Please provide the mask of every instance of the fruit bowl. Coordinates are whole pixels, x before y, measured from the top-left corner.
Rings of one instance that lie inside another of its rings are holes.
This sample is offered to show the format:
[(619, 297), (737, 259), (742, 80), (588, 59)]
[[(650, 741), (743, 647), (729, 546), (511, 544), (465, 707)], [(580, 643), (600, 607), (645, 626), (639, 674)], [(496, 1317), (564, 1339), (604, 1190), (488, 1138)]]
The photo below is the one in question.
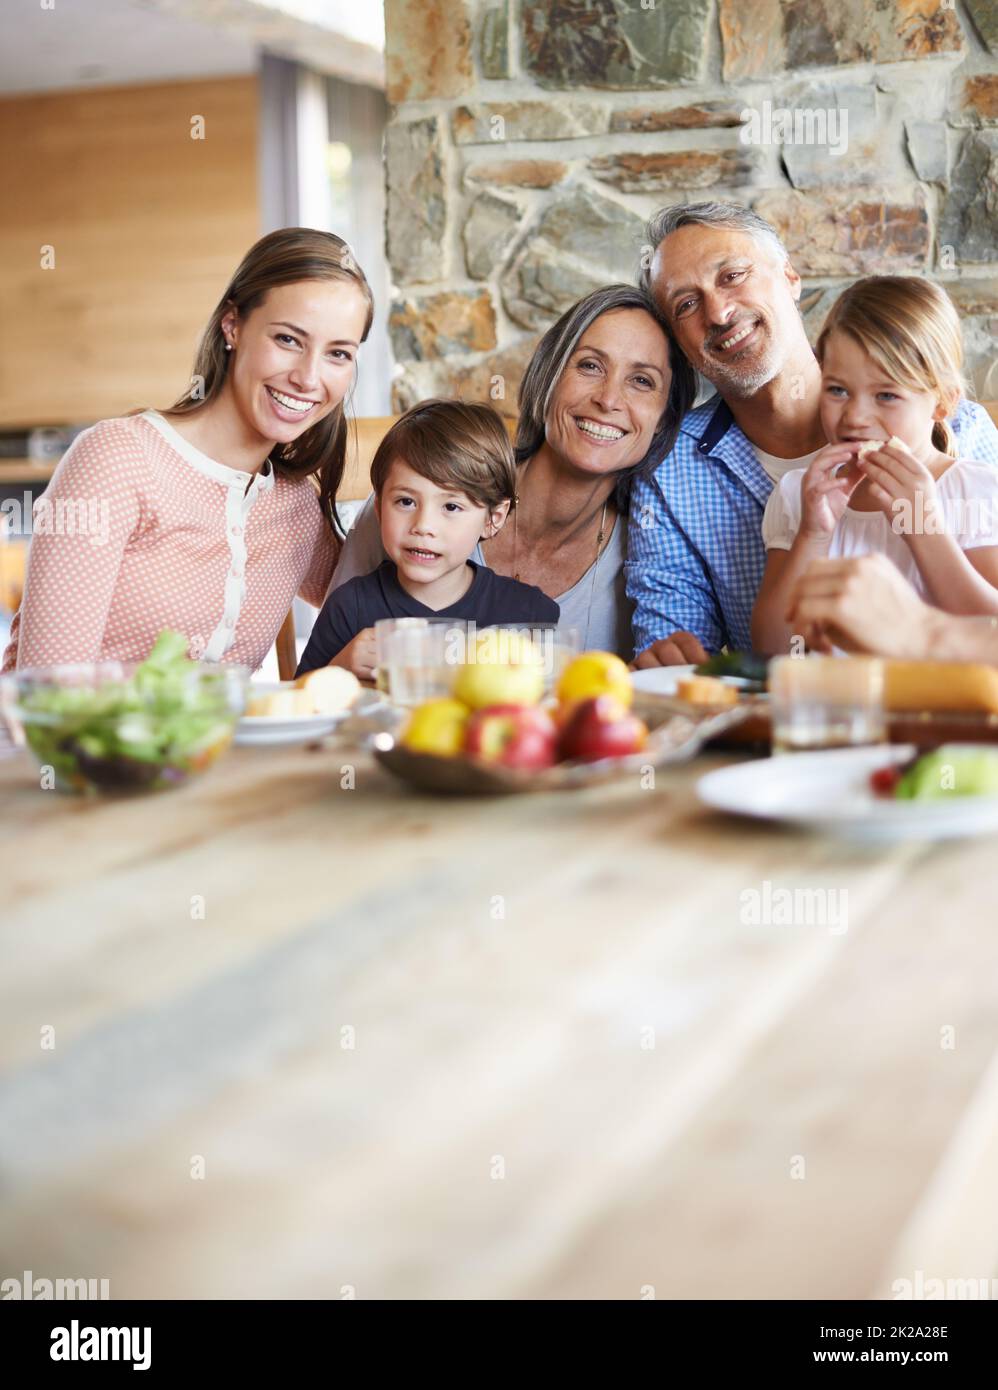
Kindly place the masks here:
[(248, 671), (243, 668), (172, 660), (158, 665), (151, 661), (137, 665), (109, 662), (24, 669), (2, 679), (2, 707), (17, 741), (32, 750), (42, 772), (42, 784), (68, 791), (105, 793), (144, 792), (178, 786), (208, 769), (229, 746), (244, 702)]
[(422, 791), (455, 795), (486, 795), (577, 790), (606, 783), (631, 781), (638, 787), (649, 769), (692, 758), (706, 742), (740, 723), (750, 712), (746, 705), (737, 705), (720, 711), (698, 708), (672, 698), (636, 695), (633, 710), (648, 726), (648, 739), (640, 751), (621, 757), (608, 757), (593, 761), (563, 761), (539, 770), (513, 769), (466, 755), (447, 756), (411, 750), (397, 740), (397, 731), (382, 730), (370, 740), (376, 758), (392, 775)]

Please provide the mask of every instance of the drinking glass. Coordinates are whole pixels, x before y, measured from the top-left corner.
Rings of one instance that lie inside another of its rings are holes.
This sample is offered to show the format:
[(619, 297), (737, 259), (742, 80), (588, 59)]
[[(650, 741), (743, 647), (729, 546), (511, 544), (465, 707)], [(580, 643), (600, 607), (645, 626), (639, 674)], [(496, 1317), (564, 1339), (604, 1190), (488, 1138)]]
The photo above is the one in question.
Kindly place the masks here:
[(876, 658), (810, 655), (803, 657), (779, 657), (770, 662), (768, 677), (772, 730), (773, 754), (883, 743), (887, 737), (884, 707), (884, 662)]
[(581, 639), (578, 628), (551, 623), (534, 624), (503, 624), (495, 625), (506, 631), (514, 631), (524, 638), (529, 638), (542, 657), (544, 675), (544, 694), (550, 694), (556, 685), (562, 672), (580, 651)]
[(506, 661), (517, 649), (511, 633), (521, 640), (530, 638), (543, 664), (545, 695), (552, 691), (564, 668), (578, 652), (580, 643), (578, 629), (552, 624), (497, 624), (482, 628), (473, 620), (418, 618), (382, 619), (375, 623), (376, 651), (376, 686), (396, 704), (409, 707), (450, 694), (458, 667), (468, 661)]
[(382, 619), (375, 623), (376, 655), (376, 686), (395, 704), (410, 708), (430, 699), (446, 696), (450, 693), (456, 665), (463, 659), (468, 624), (463, 620), (411, 617)]

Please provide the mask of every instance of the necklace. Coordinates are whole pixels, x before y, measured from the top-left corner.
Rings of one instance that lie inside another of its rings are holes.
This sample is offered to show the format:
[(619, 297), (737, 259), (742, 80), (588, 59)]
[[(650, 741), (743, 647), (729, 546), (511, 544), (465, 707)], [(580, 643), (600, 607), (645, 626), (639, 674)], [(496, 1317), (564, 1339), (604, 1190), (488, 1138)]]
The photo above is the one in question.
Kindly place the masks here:
[[(609, 496), (604, 501), (596, 542), (595, 559), (591, 568), (592, 576), (583, 642), (583, 650), (588, 650), (588, 644), (592, 606), (595, 594), (598, 569), (606, 536), (606, 521)], [(518, 491), (513, 499), (513, 553), (512, 564), (514, 581), (520, 582), (520, 576), (517, 566), (518, 540), (518, 513), (520, 498)], [(523, 474), (529, 465), (529, 460), (523, 467)]]

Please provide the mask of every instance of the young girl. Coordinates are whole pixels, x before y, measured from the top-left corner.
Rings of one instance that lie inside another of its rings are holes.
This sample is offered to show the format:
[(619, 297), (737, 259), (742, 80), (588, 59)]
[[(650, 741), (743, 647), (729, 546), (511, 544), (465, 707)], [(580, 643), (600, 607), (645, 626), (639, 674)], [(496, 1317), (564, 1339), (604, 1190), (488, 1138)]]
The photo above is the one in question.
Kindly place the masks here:
[(787, 652), (792, 632), (785, 615), (796, 582), (814, 559), (884, 553), (930, 604), (956, 614), (998, 614), (998, 469), (957, 457), (956, 442), (946, 422), (962, 395), (962, 344), (958, 314), (947, 295), (938, 286), (919, 278), (883, 276), (863, 278), (844, 292), (832, 307), (815, 349), (822, 368), (821, 420), (828, 443), (806, 468), (786, 474), (771, 495), (763, 520), (763, 536), (769, 556), (752, 617), (753, 647), (771, 654)]
[(324, 231), (287, 227), (262, 238), (248, 251), (215, 308), (201, 341), (188, 391), (169, 409), (102, 421), (76, 438), (57, 468), (45, 497), (50, 508), (80, 507), (90, 499), (99, 500), (106, 523), (97, 536), (71, 526), (64, 535), (39, 527), (32, 539), (22, 604), (15, 618), (2, 669), (73, 662), (139, 661), (147, 657), (160, 630), (170, 627), (187, 635), (192, 656), (258, 667), (274, 641), (296, 593), (320, 605), (340, 551), (334, 528), (334, 498), (343, 472), (346, 444), (345, 399), (355, 377), (357, 352), (371, 325), (374, 304), (367, 282), (342, 239)]

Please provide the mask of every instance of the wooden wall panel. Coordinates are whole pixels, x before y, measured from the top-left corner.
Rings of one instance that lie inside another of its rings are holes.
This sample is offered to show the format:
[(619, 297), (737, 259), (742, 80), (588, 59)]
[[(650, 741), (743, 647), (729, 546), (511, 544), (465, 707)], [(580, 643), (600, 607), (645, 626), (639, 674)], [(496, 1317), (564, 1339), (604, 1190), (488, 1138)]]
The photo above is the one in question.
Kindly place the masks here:
[[(167, 406), (188, 383), (198, 333), (241, 256), (259, 235), (257, 159), (257, 79), (248, 77), (76, 91), (0, 100), (0, 140), (5, 176), (0, 216), (0, 428), (90, 422), (137, 406)], [(41, 269), (41, 246), (55, 247), (55, 269)], [(191, 117), (204, 116), (205, 139), (191, 139)]]

